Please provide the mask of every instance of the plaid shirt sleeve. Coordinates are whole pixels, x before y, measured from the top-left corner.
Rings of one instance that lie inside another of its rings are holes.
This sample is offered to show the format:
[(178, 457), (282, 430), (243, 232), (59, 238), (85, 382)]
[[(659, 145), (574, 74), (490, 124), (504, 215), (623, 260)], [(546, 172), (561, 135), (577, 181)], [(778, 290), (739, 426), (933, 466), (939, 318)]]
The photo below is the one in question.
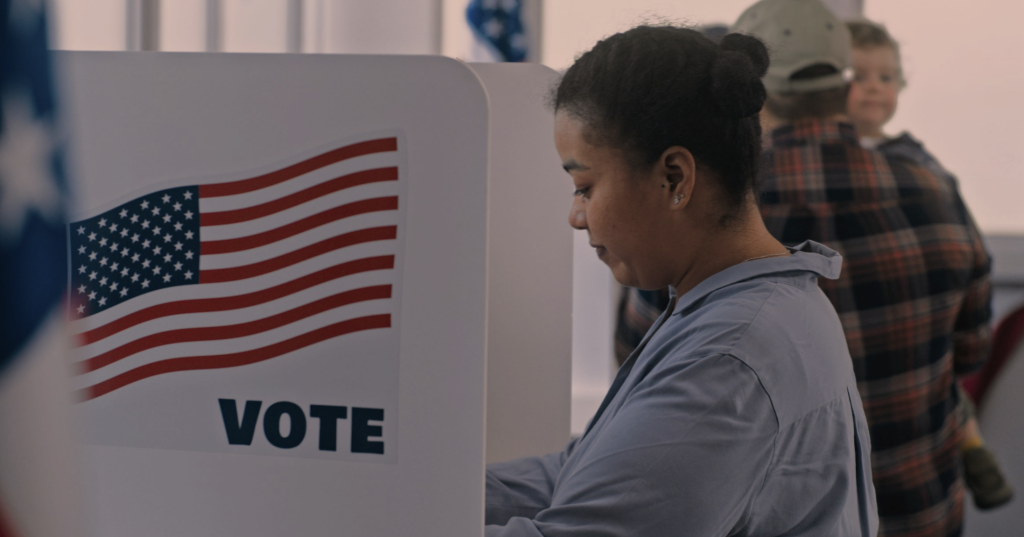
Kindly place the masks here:
[(968, 283), (961, 306), (954, 325), (953, 341), (954, 349), (954, 374), (965, 375), (980, 369), (988, 356), (991, 342), (991, 283), (990, 278), (991, 260), (982, 240), (980, 233), (962, 200), (957, 194), (956, 199), (973, 244), (973, 262)]

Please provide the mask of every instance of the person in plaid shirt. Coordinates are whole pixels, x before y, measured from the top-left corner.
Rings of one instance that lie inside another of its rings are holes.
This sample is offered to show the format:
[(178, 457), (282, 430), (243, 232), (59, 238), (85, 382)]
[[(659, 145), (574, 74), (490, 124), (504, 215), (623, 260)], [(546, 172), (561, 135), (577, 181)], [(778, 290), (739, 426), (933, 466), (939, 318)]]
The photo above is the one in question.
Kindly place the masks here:
[[(882, 25), (862, 19), (846, 22), (852, 38), (852, 58), (855, 75), (847, 101), (847, 114), (857, 131), (862, 146), (879, 150), (884, 154), (896, 155), (924, 166), (937, 176), (955, 184), (957, 180), (923, 145), (906, 132), (893, 137), (887, 136), (882, 129), (895, 113), (900, 90), (905, 86), (898, 45)], [(986, 510), (1004, 505), (1012, 499), (1013, 489), (1002, 473), (994, 453), (988, 450), (981, 435), (970, 396), (964, 390), (958, 390), (961, 406), (964, 437), (960, 447), (966, 485), (979, 509)]]
[(763, 113), (767, 124), (775, 127), (763, 156), (761, 174), (762, 214), (768, 230), (785, 245), (813, 239), (834, 249), (844, 257), (844, 268), (839, 280), (818, 282), (839, 313), (845, 331), (871, 433), (873, 475), (880, 519), (879, 536), (931, 537), (961, 535), (964, 486), (958, 458), (962, 433), (954, 378), (978, 369), (987, 355), (990, 338), (990, 260), (969, 212), (953, 183), (912, 161), (862, 148), (852, 125), (843, 121), (850, 78), (850, 37), (848, 29), (816, 0), (764, 0), (745, 11), (732, 30), (762, 38), (775, 53), (764, 83), (770, 94)]

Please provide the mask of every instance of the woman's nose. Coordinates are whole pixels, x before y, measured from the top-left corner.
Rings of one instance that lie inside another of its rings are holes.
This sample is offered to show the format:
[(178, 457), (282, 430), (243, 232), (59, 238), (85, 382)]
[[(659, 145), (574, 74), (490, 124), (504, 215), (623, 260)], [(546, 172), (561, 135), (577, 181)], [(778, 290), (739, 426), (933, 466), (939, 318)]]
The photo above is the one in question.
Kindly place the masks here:
[(585, 208), (582, 200), (580, 196), (575, 196), (569, 214), (569, 225), (575, 229), (579, 230), (583, 230), (587, 229)]

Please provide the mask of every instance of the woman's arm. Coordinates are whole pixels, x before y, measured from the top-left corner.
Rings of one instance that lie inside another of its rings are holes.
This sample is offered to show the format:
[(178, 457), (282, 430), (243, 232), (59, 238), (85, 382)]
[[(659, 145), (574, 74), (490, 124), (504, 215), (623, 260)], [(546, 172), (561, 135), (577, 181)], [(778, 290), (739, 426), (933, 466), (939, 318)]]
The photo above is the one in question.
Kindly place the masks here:
[(752, 370), (732, 356), (718, 355), (653, 371), (606, 423), (600, 424), (590, 433), (598, 436), (580, 444), (574, 457), (581, 457), (565, 468), (549, 506), (534, 514), (510, 518), (505, 526), (487, 526), (487, 537), (536, 537), (725, 535), (744, 520), (755, 496), (761, 490), (772, 456), (778, 426), (770, 399)]
[(555, 482), (565, 460), (575, 445), (576, 440), (572, 440), (564, 452), (551, 454), (543, 457), (530, 457), (488, 465), (486, 473), (486, 499), (485, 524), (505, 525), (511, 517), (522, 517), (531, 518), (550, 505)]

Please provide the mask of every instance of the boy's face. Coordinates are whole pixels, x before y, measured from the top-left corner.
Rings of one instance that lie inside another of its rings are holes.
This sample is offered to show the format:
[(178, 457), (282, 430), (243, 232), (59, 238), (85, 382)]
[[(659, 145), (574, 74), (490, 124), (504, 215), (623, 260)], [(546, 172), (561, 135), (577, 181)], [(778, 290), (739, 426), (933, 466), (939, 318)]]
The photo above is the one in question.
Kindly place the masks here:
[(861, 136), (881, 136), (881, 127), (890, 120), (895, 111), (899, 86), (899, 66), (895, 51), (887, 45), (867, 48), (853, 48), (852, 55), (855, 77), (850, 89), (847, 106), (848, 115)]

